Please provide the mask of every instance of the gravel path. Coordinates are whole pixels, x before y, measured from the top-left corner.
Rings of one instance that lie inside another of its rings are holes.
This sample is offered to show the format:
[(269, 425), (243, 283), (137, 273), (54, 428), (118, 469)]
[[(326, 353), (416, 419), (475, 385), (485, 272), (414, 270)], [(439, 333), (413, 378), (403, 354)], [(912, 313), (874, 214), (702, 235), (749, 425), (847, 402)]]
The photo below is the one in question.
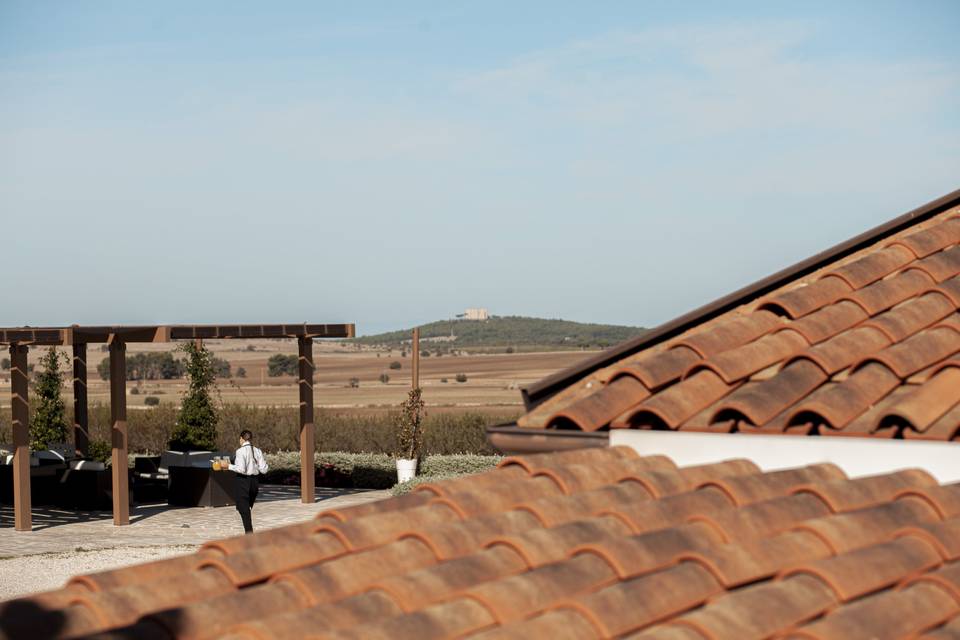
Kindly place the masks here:
[[(131, 510), (130, 526), (113, 526), (110, 512), (77, 512), (48, 507), (36, 507), (33, 511), (33, 532), (13, 531), (12, 506), (0, 504), (0, 600), (61, 587), (73, 576), (195, 551), (203, 542), (243, 534), (240, 519), (234, 507), (210, 508), (172, 508), (165, 505), (141, 506)], [(301, 504), (298, 487), (263, 485), (253, 515), (255, 530), (261, 530), (305, 521), (326, 509), (347, 507), (389, 497), (390, 491), (317, 488), (317, 500), (312, 504)]]
[(75, 575), (105, 570), (192, 552), (198, 547), (192, 545), (125, 547), (109, 549), (86, 550), (79, 548), (69, 552), (40, 554), (0, 559), (0, 600), (58, 588), (63, 586), (68, 579)]

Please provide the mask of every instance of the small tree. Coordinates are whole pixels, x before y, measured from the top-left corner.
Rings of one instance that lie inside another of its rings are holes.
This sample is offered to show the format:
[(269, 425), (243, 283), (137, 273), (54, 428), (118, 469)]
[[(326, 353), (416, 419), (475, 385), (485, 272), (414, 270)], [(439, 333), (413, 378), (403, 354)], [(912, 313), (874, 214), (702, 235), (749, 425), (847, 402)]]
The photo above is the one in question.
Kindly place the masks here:
[(389, 364), (389, 368), (393, 370), (398, 370), (402, 368), (402, 364), (398, 361), (393, 361)]
[(9, 358), (3, 358), (0, 362), (0, 369), (5, 370), (10, 370), (11, 366), (11, 362)]
[(184, 451), (197, 450), (211, 450), (215, 448), (217, 437), (216, 427), (218, 420), (218, 415), (211, 396), (211, 391), (216, 389), (215, 382), (216, 378), (212, 353), (203, 346), (199, 346), (193, 342), (186, 342), (178, 348), (186, 354), (186, 371), (189, 381), (189, 386), (183, 398), (179, 415), (170, 440), (170, 449)]
[(380, 382), (384, 384), (386, 384), (390, 381), (390, 376), (386, 373), (381, 373), (379, 377)]
[(35, 450), (44, 450), (52, 443), (66, 442), (68, 430), (66, 418), (65, 404), (62, 398), (62, 379), (60, 369), (61, 357), (65, 366), (68, 358), (51, 347), (41, 359), (42, 369), (35, 379), (35, 390), (38, 399), (36, 411), (29, 425), (31, 448)]
[(458, 383), (463, 383), (467, 382), (468, 379), (465, 373), (459, 373), (457, 374), (456, 374), (455, 378)]
[(238, 367), (236, 374), (237, 379), (238, 378), (246, 378), (246, 371), (244, 367)]
[(425, 416), (425, 404), (422, 398), (422, 392), (420, 388), (410, 390), (407, 400), (401, 404), (401, 412), (399, 418), (398, 444), (397, 457), (403, 459), (410, 459), (419, 458), (422, 449), (423, 435), (422, 423)]
[(348, 382), (349, 389), (350, 388), (359, 388), (360, 384), (360, 379), (357, 377), (351, 377)]
[(284, 375), (298, 375), (298, 357), (294, 355), (275, 354), (268, 359), (268, 375), (271, 377), (278, 377)]

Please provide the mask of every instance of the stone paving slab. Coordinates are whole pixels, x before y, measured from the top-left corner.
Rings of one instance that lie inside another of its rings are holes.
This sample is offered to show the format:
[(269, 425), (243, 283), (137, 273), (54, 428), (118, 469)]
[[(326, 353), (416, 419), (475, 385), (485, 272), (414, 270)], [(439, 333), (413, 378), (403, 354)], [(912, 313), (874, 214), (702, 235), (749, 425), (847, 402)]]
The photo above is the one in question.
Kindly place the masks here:
[[(0, 506), (0, 558), (45, 553), (52, 553), (120, 547), (182, 545), (198, 545), (210, 540), (243, 534), (240, 516), (234, 507), (204, 508), (182, 508), (160, 504), (139, 506), (131, 509), (130, 525), (114, 527), (110, 511), (88, 512), (71, 511), (52, 507), (35, 507), (33, 511), (33, 531), (20, 532), (13, 529), (13, 508), (9, 505)], [(316, 488), (317, 500), (312, 504), (301, 504), (299, 486), (261, 485), (253, 516), (254, 530), (271, 528), (303, 521), (326, 509), (364, 503), (389, 497), (390, 491)]]

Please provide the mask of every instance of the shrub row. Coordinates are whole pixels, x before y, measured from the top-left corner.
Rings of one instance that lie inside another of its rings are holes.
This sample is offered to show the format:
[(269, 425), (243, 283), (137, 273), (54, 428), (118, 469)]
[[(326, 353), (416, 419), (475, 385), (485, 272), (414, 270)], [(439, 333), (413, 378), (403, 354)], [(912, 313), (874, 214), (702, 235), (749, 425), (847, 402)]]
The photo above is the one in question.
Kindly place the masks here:
[[(396, 449), (397, 412), (363, 414), (320, 409), (315, 416), (317, 451), (339, 451), (355, 453), (391, 453)], [(235, 450), (237, 435), (243, 428), (253, 431), (255, 444), (266, 452), (295, 450), (299, 448), (299, 420), (297, 407), (257, 407), (226, 403), (219, 416), (217, 448), (224, 451)], [(464, 453), (491, 455), (496, 452), (487, 444), (484, 428), (489, 425), (504, 422), (506, 418), (502, 414), (469, 413), (428, 413), (424, 425), (424, 455)], [(176, 421), (178, 408), (174, 403), (163, 403), (147, 410), (128, 410), (128, 448), (131, 453), (157, 453), (166, 449), (170, 434)], [(89, 409), (89, 426), (92, 439), (110, 442), (110, 413), (108, 405), (92, 404)], [(0, 442), (11, 442), (9, 408), (0, 413)], [(68, 407), (68, 421), (72, 421), (72, 412)]]
[[(324, 452), (315, 454), (315, 479), (317, 486), (376, 489), (388, 489), (396, 485), (396, 468), (394, 459), (387, 454), (336, 452)], [(418, 478), (426, 477), (438, 479), (480, 472), (493, 468), (500, 460), (499, 456), (455, 454), (428, 456), (421, 461)], [(269, 469), (262, 482), (269, 484), (300, 485), (300, 457), (298, 451), (283, 451), (275, 453), (265, 454)], [(413, 483), (406, 491), (417, 485)]]
[(415, 489), (419, 485), (443, 480), (451, 478), (456, 476), (450, 475), (441, 475), (437, 476), (419, 475), (410, 480), (394, 485), (391, 490), (392, 496), (399, 496), (410, 492)]

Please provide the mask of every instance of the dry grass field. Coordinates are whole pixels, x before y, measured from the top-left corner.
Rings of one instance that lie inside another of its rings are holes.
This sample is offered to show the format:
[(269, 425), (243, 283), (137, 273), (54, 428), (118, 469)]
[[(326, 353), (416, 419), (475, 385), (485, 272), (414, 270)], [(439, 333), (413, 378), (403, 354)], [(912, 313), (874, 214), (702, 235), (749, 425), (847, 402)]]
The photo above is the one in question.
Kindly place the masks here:
[[(520, 407), (520, 387), (574, 364), (592, 353), (587, 351), (565, 351), (509, 354), (474, 354), (421, 357), (421, 383), (428, 406), (435, 407)], [(394, 407), (403, 400), (411, 382), (411, 354), (402, 357), (399, 351), (377, 351), (338, 342), (318, 342), (315, 346), (315, 398), (318, 406), (348, 409)], [(267, 375), (267, 359), (274, 354), (296, 354), (296, 342), (292, 340), (212, 340), (205, 343), (215, 355), (230, 361), (234, 377), (218, 381), (223, 401), (262, 406), (296, 406), (298, 401), (295, 378), (289, 376), (271, 377)], [(145, 407), (144, 399), (152, 394), (164, 402), (177, 403), (185, 387), (185, 379), (128, 382), (128, 406), (132, 409)], [(90, 402), (108, 402), (109, 384), (99, 378), (95, 368), (108, 354), (92, 344), (88, 351), (89, 392)], [(172, 344), (130, 344), (127, 353), (173, 350)], [(0, 407), (9, 407), (9, 372), (0, 372)], [(30, 363), (37, 363), (44, 349), (36, 348), (30, 351)], [(68, 403), (72, 403), (72, 389), (69, 380), (65, 387)], [(350, 378), (359, 378), (359, 388), (350, 388)], [(386, 385), (378, 380), (383, 372), (391, 377)], [(458, 383), (455, 376), (461, 373), (468, 377), (466, 382)], [(241, 366), (247, 372), (244, 379), (235, 376)], [(389, 369), (390, 362), (400, 362), (401, 369)], [(137, 386), (139, 393), (130, 394)]]

